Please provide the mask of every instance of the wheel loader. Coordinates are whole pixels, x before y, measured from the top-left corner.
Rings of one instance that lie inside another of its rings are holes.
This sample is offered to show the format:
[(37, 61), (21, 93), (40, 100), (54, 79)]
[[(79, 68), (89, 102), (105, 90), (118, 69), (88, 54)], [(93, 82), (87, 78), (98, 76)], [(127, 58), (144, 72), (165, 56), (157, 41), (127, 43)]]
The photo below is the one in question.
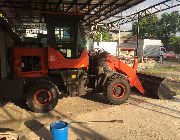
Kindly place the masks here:
[[(152, 81), (152, 77), (147, 77), (147, 75), (137, 74), (137, 70), (138, 62), (136, 57), (132, 68), (104, 50), (98, 49), (87, 51), (85, 47), (84, 36), (82, 26), (80, 22), (84, 15), (80, 14), (52, 13), (50, 13), (45, 13), (44, 16), (47, 30), (47, 34), (38, 34), (36, 46), (29, 46), (25, 44), (22, 46), (15, 46), (7, 50), (7, 59), (9, 75), (8, 78), (0, 80), (0, 98), (19, 99), (25, 99), (28, 107), (34, 112), (47, 112), (52, 110), (56, 106), (58, 99), (64, 96), (80, 96), (86, 94), (89, 89), (91, 89), (98, 93), (103, 93), (109, 102), (109, 103), (118, 105), (124, 103), (129, 97), (131, 92), (131, 88), (135, 87), (139, 92), (143, 94), (149, 90), (151, 94), (153, 94), (159, 98), (171, 98), (171, 92), (167, 92), (166, 88), (160, 83), (165, 79), (154, 78)], [(151, 90), (153, 83), (155, 83), (154, 91)], [(149, 84), (147, 87), (144, 85)]]

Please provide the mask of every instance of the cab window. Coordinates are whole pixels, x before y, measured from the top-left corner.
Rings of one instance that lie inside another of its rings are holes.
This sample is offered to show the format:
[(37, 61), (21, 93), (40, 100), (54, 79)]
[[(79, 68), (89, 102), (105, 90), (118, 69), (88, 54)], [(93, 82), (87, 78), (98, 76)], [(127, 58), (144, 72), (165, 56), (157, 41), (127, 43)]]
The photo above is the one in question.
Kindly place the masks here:
[(56, 27), (55, 30), (55, 34), (56, 42), (59, 43), (65, 41), (71, 41), (70, 27)]
[(73, 44), (73, 32), (71, 27), (66, 27), (58, 26), (56, 27), (55, 28), (55, 36), (57, 47), (58, 50), (62, 53), (65, 58), (71, 58), (73, 57), (72, 50), (76, 49), (72, 47), (76, 47)]

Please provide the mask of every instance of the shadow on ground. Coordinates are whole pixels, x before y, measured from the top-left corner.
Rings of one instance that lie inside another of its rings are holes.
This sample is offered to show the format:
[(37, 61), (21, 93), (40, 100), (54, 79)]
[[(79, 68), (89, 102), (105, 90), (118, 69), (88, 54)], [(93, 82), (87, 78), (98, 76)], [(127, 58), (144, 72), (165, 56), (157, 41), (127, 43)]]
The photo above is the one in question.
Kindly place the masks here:
[(9, 100), (2, 98), (0, 98), (0, 107), (2, 107), (6, 105), (9, 101)]
[(86, 95), (82, 96), (81, 97), (81, 98), (86, 99), (91, 101), (105, 104), (109, 104), (108, 100), (107, 100), (103, 94), (96, 93), (92, 92), (88, 92)]
[[(100, 93), (88, 92), (86, 95), (82, 96), (81, 97), (81, 98), (96, 102), (106, 104), (110, 104), (106, 98), (102, 93), (98, 94)], [(133, 88), (131, 94), (132, 95), (136, 95), (142, 97), (151, 98), (149, 99), (154, 99), (151, 95), (145, 94), (141, 94), (138, 90)]]
[(43, 124), (38, 121), (34, 119), (33, 120), (29, 120), (24, 122), (25, 126), (35, 133), (40, 139), (49, 140), (53, 139), (51, 138), (51, 134), (49, 130), (43, 125), (45, 124)]
[(0, 133), (2, 133), (14, 131), (13, 129), (9, 128), (0, 128)]
[[(54, 110), (57, 114), (63, 118), (68, 119), (70, 121), (69, 124), (70, 129), (77, 135), (78, 139), (100, 139), (107, 140), (109, 139), (105, 137), (99, 133), (91, 129), (86, 126), (87, 123), (83, 122), (78, 122), (65, 115), (61, 113), (56, 110)], [(52, 138), (51, 133), (45, 126), (45, 125), (34, 119), (33, 120), (29, 120), (24, 122), (25, 126), (30, 129), (30, 131), (34, 132), (40, 139), (51, 140)], [(47, 114), (51, 115), (49, 116), (55, 117), (51, 112)], [(118, 122), (117, 120), (112, 120), (111, 123), (114, 123), (116, 121)], [(123, 123), (123, 121), (119, 119), (119, 123)], [(105, 121), (98, 121), (96, 122), (98, 122), (100, 123)], [(58, 117), (58, 119), (56, 115), (57, 120), (58, 121), (60, 117)], [(76, 126), (72, 125), (70, 124), (76, 124)], [(91, 121), (91, 122), (95, 122), (95, 121)], [(24, 136), (23, 138), (25, 138)]]
[[(69, 126), (74, 133), (78, 136), (78, 139), (97, 139), (108, 140), (108, 138), (107, 138), (98, 132), (93, 130), (86, 126), (87, 123), (83, 122), (78, 122), (75, 120), (56, 110), (53, 110), (59, 115), (63, 117), (61, 118), (65, 118), (69, 120)], [(70, 124), (76, 124), (77, 126), (77, 127), (73, 125)], [(91, 121), (89, 122), (93, 122), (95, 121)], [(101, 122), (100, 120), (99, 123)]]
[[(134, 101), (134, 103), (130, 103), (130, 104), (139, 108), (141, 108), (151, 111), (165, 115), (173, 118), (180, 119), (180, 117), (178, 117), (170, 113), (170, 112), (178, 114), (180, 114), (180, 111), (166, 107), (161, 105), (156, 105), (158, 104), (151, 103), (147, 101), (139, 99), (134, 97), (130, 97), (130, 100)], [(149, 106), (151, 107), (141, 106), (137, 105), (141, 103), (145, 104)], [(165, 110), (165, 112), (161, 111), (161, 109)], [(156, 107), (156, 109), (153, 109), (153, 107)], [(166, 112), (168, 113), (165, 113)]]
[(27, 105), (26, 102), (26, 100), (24, 99), (17, 99), (15, 100), (10, 100), (11, 102), (15, 104), (15, 105), (20, 107), (21, 108), (27, 110), (25, 111), (30, 111), (30, 110)]
[[(8, 124), (14, 122), (20, 123), (24, 122), (25, 126), (30, 130), (29, 132), (33, 131), (37, 136), (43, 139), (47, 140), (51, 140), (51, 135), (50, 131), (44, 126), (51, 124), (43, 124), (39, 121), (44, 118), (54, 118), (54, 120), (61, 120), (68, 119), (69, 121), (69, 126), (72, 131), (81, 139), (99, 139), (108, 140), (108, 138), (107, 138), (98, 132), (93, 130), (86, 126), (86, 124), (90, 122), (95, 122), (92, 120), (88, 122), (78, 122), (61, 112), (56, 109), (55, 109), (51, 112), (37, 116), (34, 115), (34, 119), (28, 120), (28, 118), (20, 119), (22, 120), (15, 119), (13, 115), (9, 110), (2, 106), (2, 108), (7, 115), (8, 115), (10, 119), (4, 120), (5, 121), (0, 120), (3, 123), (4, 127), (0, 128), (0, 132), (7, 131), (14, 131), (10, 128), (6, 128), (6, 124)], [(145, 100), (142, 97), (148, 98), (146, 97), (148, 96), (137, 93), (132, 93), (138, 96), (137, 97), (131, 96), (129, 100), (136, 102), (134, 103), (128, 103), (130, 104), (139, 107), (137, 108), (142, 108), (148, 110), (165, 115), (171, 117), (173, 118), (171, 119), (180, 119), (180, 117), (173, 115), (173, 113), (180, 114), (180, 111), (166, 107), (162, 105), (158, 105)], [(82, 98), (96, 102), (105, 103), (103, 104), (108, 104), (108, 103), (101, 94), (88, 93), (88, 94), (82, 97)], [(15, 101), (15, 104), (27, 110), (25, 106), (26, 106), (25, 102), (21, 100), (20, 100), (16, 103)], [(149, 108), (145, 106), (139, 106), (140, 102), (147, 105), (151, 107)], [(117, 120), (112, 120), (112, 124), (115, 121)], [(163, 109), (166, 111), (161, 111), (161, 109)], [(54, 111), (56, 114), (55, 116), (53, 113)], [(102, 122), (100, 119), (98, 122)], [(75, 124), (77, 125), (72, 125)]]

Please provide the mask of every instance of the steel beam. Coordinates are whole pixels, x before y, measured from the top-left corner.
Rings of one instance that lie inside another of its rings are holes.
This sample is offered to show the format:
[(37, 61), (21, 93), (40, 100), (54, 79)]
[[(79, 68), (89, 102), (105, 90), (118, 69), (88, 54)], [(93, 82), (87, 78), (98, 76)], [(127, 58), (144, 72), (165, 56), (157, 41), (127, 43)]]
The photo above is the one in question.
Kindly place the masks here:
[(87, 0), (84, 5), (79, 9), (82, 10), (85, 8), (86, 8), (87, 5), (91, 5), (89, 4), (93, 1), (91, 0)]
[[(104, 6), (103, 7), (101, 3), (100, 8), (100, 9), (95, 12), (95, 15), (99, 15), (97, 14), (102, 15), (100, 13), (105, 10), (109, 7), (110, 7), (119, 1), (120, 0), (114, 0), (110, 2), (109, 5)], [(83, 21), (85, 22), (89, 19), (93, 17), (94, 16), (91, 16), (86, 19)]]
[(72, 8), (74, 6), (78, 7), (77, 6), (77, 0), (73, 0), (75, 1), (67, 8), (66, 12), (69, 12)]
[(119, 25), (125, 24), (126, 23), (131, 22), (138, 19), (138, 14), (139, 16), (139, 18), (144, 18), (142, 17), (148, 16), (152, 14), (153, 14), (166, 10), (170, 9), (177, 6), (180, 6), (180, 0), (166, 0), (164, 1), (159, 3), (151, 6), (142, 10), (141, 10), (137, 12), (132, 13), (134, 14), (125, 15), (127, 16), (118, 19), (114, 21), (107, 23), (110, 24), (115, 24), (115, 23)]
[[(108, 16), (106, 15), (111, 14), (107, 17), (108, 19), (111, 15), (113, 10), (115, 13), (118, 8), (118, 12), (119, 12), (126, 8), (127, 7), (129, 7), (127, 4), (133, 0), (128, 0), (126, 1), (120, 5), (119, 6), (115, 5), (112, 3), (112, 5), (110, 5), (115, 7), (110, 7), (110, 9), (105, 11), (104, 13), (99, 16), (96, 16), (94, 20), (93, 18), (94, 21), (98, 19), (100, 20), (96, 21), (96, 23), (97, 23), (103, 19), (99, 19), (100, 16)], [(85, 25), (85, 27), (88, 23), (86, 21), (83, 22), (86, 22)]]

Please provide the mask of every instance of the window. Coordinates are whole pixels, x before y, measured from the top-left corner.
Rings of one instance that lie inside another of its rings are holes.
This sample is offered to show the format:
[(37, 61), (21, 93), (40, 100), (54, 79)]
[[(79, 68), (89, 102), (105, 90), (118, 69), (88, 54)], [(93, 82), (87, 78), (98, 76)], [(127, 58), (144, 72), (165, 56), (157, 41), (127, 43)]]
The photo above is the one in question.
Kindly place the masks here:
[(58, 43), (64, 41), (71, 41), (70, 28), (71, 27), (55, 27), (55, 34), (56, 42)]
[(55, 37), (57, 45), (57, 49), (62, 53), (65, 58), (72, 58), (72, 51), (74, 46), (73, 45), (73, 27), (55, 27)]

